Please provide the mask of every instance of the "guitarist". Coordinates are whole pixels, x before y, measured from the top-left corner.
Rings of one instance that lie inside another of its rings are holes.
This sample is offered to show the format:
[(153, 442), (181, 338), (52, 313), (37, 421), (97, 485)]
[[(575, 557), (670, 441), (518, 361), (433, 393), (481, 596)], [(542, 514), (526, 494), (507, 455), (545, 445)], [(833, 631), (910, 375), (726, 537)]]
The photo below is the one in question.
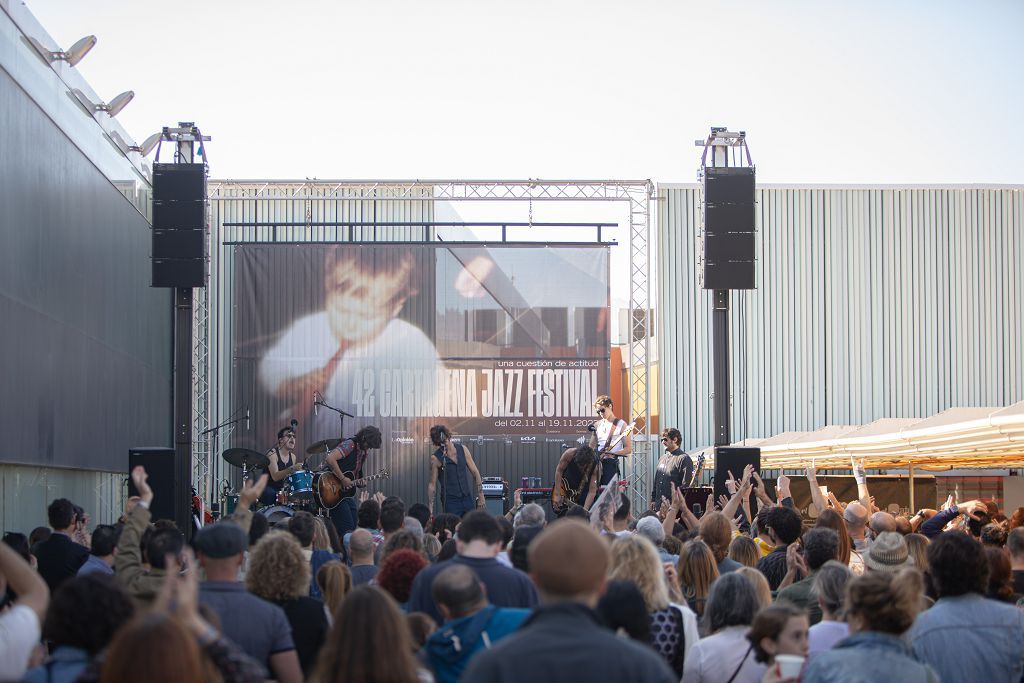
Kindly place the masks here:
[(469, 449), (462, 445), (453, 443), (450, 430), (445, 425), (435, 425), (430, 430), (430, 438), (436, 449), (430, 458), (431, 469), (427, 492), (428, 508), (433, 516), (436, 483), (440, 477), (442, 512), (455, 514), (460, 517), (478, 507), (485, 507), (486, 503), (482, 488), (481, 476)]
[(658, 509), (663, 499), (671, 503), (672, 499), (672, 483), (678, 490), (689, 486), (693, 475), (694, 466), (691, 458), (681, 449), (681, 434), (677, 428), (664, 429), (661, 435), (661, 442), (665, 450), (658, 463), (652, 490), (651, 504), (653, 509)]
[(617, 457), (629, 455), (631, 451), (631, 438), (628, 434), (614, 445), (610, 447), (627, 427), (626, 421), (616, 417), (613, 411), (613, 403), (610, 397), (606, 395), (600, 395), (595, 401), (594, 406), (599, 419), (595, 425), (598, 449), (601, 459), (601, 465), (600, 486), (606, 486), (620, 475)]
[[(360, 429), (355, 436), (340, 442), (326, 457), (326, 464), (330, 471), (340, 480), (343, 492), (349, 491), (355, 486), (354, 479), (363, 478), (363, 466), (370, 450), (380, 448), (382, 444), (380, 429), (371, 425)], [(357, 507), (354, 495), (347, 495), (330, 513), (330, 517), (334, 523), (340, 537), (355, 530), (357, 521)], [(347, 471), (353, 478), (346, 475)]]
[(588, 444), (564, 450), (556, 467), (552, 492), (552, 508), (560, 517), (574, 504), (588, 510), (596, 498), (599, 478), (602, 468), (594, 450)]

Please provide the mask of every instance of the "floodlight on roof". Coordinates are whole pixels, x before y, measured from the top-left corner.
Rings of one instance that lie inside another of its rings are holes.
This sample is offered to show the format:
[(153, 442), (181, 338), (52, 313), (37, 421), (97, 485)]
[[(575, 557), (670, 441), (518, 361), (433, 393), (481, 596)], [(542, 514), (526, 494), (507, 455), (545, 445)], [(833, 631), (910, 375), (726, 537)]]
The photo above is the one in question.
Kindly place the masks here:
[(30, 41), (40, 54), (50, 62), (59, 61), (64, 61), (70, 66), (75, 67), (95, 45), (98, 38), (94, 35), (89, 35), (81, 39), (72, 45), (72, 47), (65, 51), (51, 51), (33, 38), (29, 38)]
[(113, 98), (108, 104), (97, 104), (93, 106), (93, 110), (97, 112), (102, 111), (106, 112), (110, 117), (114, 117), (123, 110), (134, 97), (134, 92), (129, 90), (122, 93)]

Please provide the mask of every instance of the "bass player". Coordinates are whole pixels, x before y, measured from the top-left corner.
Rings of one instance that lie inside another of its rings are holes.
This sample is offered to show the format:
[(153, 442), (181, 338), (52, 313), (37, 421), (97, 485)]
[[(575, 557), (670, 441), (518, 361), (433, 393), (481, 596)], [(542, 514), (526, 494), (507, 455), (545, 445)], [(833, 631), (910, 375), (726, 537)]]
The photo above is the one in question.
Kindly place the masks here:
[(623, 434), (627, 429), (627, 423), (614, 415), (612, 399), (606, 395), (601, 395), (594, 401), (594, 407), (599, 420), (595, 425), (598, 450), (601, 457), (601, 472), (599, 484), (605, 487), (619, 476), (618, 458), (631, 454), (631, 439), (628, 433)]
[[(342, 441), (327, 454), (325, 463), (329, 470), (340, 480), (343, 490), (352, 488), (355, 484), (353, 480), (363, 478), (363, 466), (370, 450), (380, 448), (382, 444), (380, 429), (371, 425), (360, 429), (355, 436)], [(356, 496), (350, 496), (343, 499), (329, 514), (336, 528), (340, 537), (355, 530), (357, 521)], [(346, 477), (346, 472), (351, 474), (353, 478)]]
[(574, 504), (588, 510), (596, 498), (599, 479), (602, 468), (594, 450), (587, 444), (564, 450), (556, 467), (552, 492), (552, 509), (561, 516)]

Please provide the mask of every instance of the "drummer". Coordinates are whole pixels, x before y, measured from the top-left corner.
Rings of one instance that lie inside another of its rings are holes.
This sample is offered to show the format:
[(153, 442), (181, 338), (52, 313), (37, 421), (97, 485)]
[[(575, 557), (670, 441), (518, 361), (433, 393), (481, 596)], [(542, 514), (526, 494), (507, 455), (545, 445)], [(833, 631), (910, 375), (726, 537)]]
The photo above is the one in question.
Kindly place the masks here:
[(296, 433), (293, 427), (289, 426), (280, 429), (277, 435), (278, 440), (276, 446), (267, 452), (269, 462), (267, 470), (270, 476), (266, 487), (259, 501), (264, 505), (273, 505), (287, 478), (301, 469), (302, 464), (297, 458), (295, 451)]

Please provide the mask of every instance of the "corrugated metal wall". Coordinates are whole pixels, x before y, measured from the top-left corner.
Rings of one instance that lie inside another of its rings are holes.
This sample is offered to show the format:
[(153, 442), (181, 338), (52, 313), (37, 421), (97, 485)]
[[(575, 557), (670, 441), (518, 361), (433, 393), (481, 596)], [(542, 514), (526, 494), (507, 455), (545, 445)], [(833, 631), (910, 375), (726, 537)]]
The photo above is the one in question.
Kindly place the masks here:
[[(1024, 187), (816, 187), (760, 186), (757, 191), (757, 291), (733, 293), (731, 313), (732, 439), (815, 429), (834, 424), (862, 424), (884, 417), (924, 417), (954, 406), (1004, 406), (1024, 398), (1024, 273)], [(698, 288), (695, 270), (701, 196), (697, 186), (659, 186), (658, 255), (658, 337), (662, 426), (679, 426), (687, 448), (713, 444), (711, 421), (712, 374), (710, 293)]]

